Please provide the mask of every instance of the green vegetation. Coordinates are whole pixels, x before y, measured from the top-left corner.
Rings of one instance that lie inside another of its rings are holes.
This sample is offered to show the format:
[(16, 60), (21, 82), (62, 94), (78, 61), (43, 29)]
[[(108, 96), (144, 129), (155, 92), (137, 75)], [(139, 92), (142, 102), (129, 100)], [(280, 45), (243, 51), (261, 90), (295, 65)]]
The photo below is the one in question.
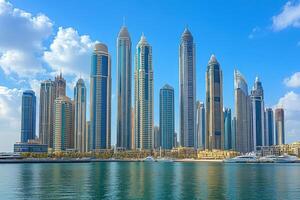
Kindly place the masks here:
[(79, 158), (85, 158), (108, 159), (131, 159), (133, 160), (138, 159), (142, 159), (148, 156), (151, 156), (155, 158), (166, 157), (176, 159), (221, 159), (231, 157), (238, 155), (238, 153), (233, 151), (215, 151), (217, 150), (209, 151), (198, 151), (191, 148), (177, 148), (179, 149), (155, 151), (157, 150), (146, 150), (138, 151), (140, 150), (122, 151), (106, 150), (102, 150), (98, 152), (88, 152), (84, 153), (76, 152), (57, 152), (46, 154), (48, 153), (22, 153), (21, 155), (26, 158), (49, 158), (58, 159), (65, 158), (63, 159), (74, 158), (72, 159)]

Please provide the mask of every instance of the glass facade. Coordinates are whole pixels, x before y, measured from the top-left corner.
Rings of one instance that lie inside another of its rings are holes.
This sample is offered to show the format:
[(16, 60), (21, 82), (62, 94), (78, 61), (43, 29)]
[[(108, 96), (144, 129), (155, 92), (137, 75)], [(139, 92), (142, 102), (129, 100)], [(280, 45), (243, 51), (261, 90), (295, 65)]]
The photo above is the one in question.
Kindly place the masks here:
[(220, 65), (213, 54), (208, 63), (206, 74), (206, 149), (224, 149), (224, 131), (223, 98), (223, 86), (222, 79), (223, 81), (222, 73)]
[(48, 151), (48, 146), (47, 144), (43, 144), (27, 143), (17, 143), (15, 144), (14, 145), (14, 152), (17, 153), (24, 153), (28, 152), (33, 153), (47, 153)]
[(111, 65), (110, 56), (107, 49), (106, 45), (98, 42), (95, 46), (94, 52), (92, 56), (91, 73), (90, 80), (91, 78), (90, 87), (90, 119), (91, 127), (90, 125), (91, 137), (91, 146), (92, 150), (110, 149), (111, 145)]
[(254, 151), (257, 147), (266, 145), (265, 136), (265, 131), (264, 127), (265, 123), (264, 116), (264, 96), (262, 84), (258, 78), (258, 76), (255, 81), (254, 86), (251, 92), (252, 121), (253, 141), (253, 147)]
[(54, 81), (48, 80), (41, 82), (40, 93), (40, 97), (39, 118), (39, 139), (42, 144), (48, 144), (48, 147), (53, 148), (54, 118), (54, 110), (55, 90), (55, 85)]
[(36, 97), (34, 91), (30, 90), (26, 90), (28, 91), (24, 91), (22, 97), (22, 102), (21, 121), (21, 142), (24, 143), (29, 141), (27, 140), (34, 140), (36, 136)]
[(266, 108), (265, 113), (265, 136), (266, 144), (264, 145), (269, 146), (275, 145), (274, 144), (274, 116), (272, 108)]
[(235, 144), (231, 143), (236, 147), (234, 149), (240, 152), (246, 153), (249, 152), (253, 151), (253, 145), (251, 127), (251, 106), (250, 97), (248, 93), (248, 86), (246, 81), (242, 74), (237, 70), (235, 70), (234, 73), (234, 85), (235, 107), (235, 140)]
[(75, 88), (74, 89), (74, 103), (75, 111), (74, 109), (75, 114), (74, 119), (74, 146), (77, 151), (82, 152), (87, 152), (88, 150), (88, 137), (86, 129), (86, 88), (83, 79), (79, 79), (76, 84)]
[(132, 68), (131, 62), (132, 58), (131, 57), (131, 40), (127, 29), (124, 25), (120, 31), (117, 40), (117, 147), (123, 149), (132, 149), (131, 122), (131, 94), (132, 96), (131, 87), (131, 77), (132, 79), (131, 70), (131, 66)]
[(196, 122), (196, 75), (195, 46), (191, 32), (186, 28), (181, 36), (179, 48), (179, 107), (180, 111), (179, 116), (180, 140), (181, 146), (186, 147), (195, 147)]
[(232, 149), (232, 129), (231, 124), (232, 120), (231, 113), (231, 109), (227, 108), (225, 108), (224, 111), (224, 148), (225, 150), (229, 150)]
[(152, 58), (152, 47), (148, 43), (144, 35), (143, 34), (136, 48), (135, 63), (135, 101), (134, 99), (135, 107), (135, 136), (136, 138), (135, 145), (137, 149), (153, 149), (153, 81)]
[(160, 127), (161, 141), (161, 145), (163, 149), (172, 149), (174, 146), (174, 142), (175, 122), (175, 118), (174, 120), (175, 115), (174, 110), (174, 88), (168, 85), (165, 85), (164, 87), (160, 89)]

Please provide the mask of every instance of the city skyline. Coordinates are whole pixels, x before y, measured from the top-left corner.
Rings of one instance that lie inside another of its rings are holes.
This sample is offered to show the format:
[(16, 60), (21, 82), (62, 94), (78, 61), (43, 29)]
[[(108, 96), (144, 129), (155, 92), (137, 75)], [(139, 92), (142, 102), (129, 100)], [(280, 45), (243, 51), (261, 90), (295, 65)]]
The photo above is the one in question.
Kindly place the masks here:
[[(170, 82), (168, 80), (170, 80), (167, 76), (167, 81), (163, 79), (165, 73), (159, 71), (159, 67), (165, 68), (163, 67), (167, 65), (160, 66), (156, 64), (153, 65), (155, 75), (154, 76), (155, 87), (154, 92), (155, 100), (154, 104), (156, 108), (159, 105), (157, 95), (158, 97), (158, 90), (155, 88), (161, 88), (162, 86), (161, 82), (169, 83), (171, 86), (175, 87), (175, 113), (179, 113), (178, 106), (178, 101), (176, 102), (178, 91), (177, 84), (173, 84), (176, 83), (178, 78), (178, 63), (177, 56), (173, 56), (167, 59), (168, 61), (173, 60), (175, 60), (176, 65), (172, 64), (174, 69), (170, 71), (174, 71), (174, 76)], [(265, 77), (263, 74), (264, 69), (259, 69), (262, 66), (253, 66), (255, 67), (259, 67), (258, 69), (256, 68), (255, 72), (253, 72), (251, 76), (248, 70), (244, 71), (242, 66), (241, 70), (245, 75), (251, 77), (246, 80), (248, 80), (250, 84), (248, 85), (252, 85), (252, 81), (256, 75), (257, 74), (259, 74), (259, 76), (262, 80), (264, 86), (264, 90), (266, 91), (265, 95), (266, 99), (270, 99), (268, 101), (266, 100), (267, 105), (270, 106), (274, 106), (275, 104), (278, 100), (280, 96), (276, 98), (277, 97), (270, 97), (277, 91), (273, 91), (271, 86), (267, 89), (266, 85), (270, 84), (268, 80), (267, 81)], [(203, 64), (208, 58), (203, 59), (204, 55), (199, 53), (200, 57), (199, 57), (197, 53), (197, 63), (199, 62), (201, 63), (196, 65), (197, 71), (197, 94), (200, 93), (200, 97), (201, 98), (197, 97), (196, 100), (204, 101), (203, 94), (204, 92), (203, 87), (205, 87), (205, 83), (203, 79), (204, 76), (203, 69), (207, 68)], [(222, 67), (223, 71), (223, 73), (227, 72), (227, 76), (224, 75), (225, 78), (227, 78), (227, 81), (224, 81), (223, 85), (227, 88), (224, 92), (224, 95), (230, 93), (230, 97), (228, 98), (224, 97), (224, 106), (228, 107), (233, 109), (233, 91), (232, 82), (233, 84), (232, 70), (227, 68), (228, 66), (225, 68)], [(195, 33), (197, 35), (195, 37), (197, 49), (199, 49), (199, 47), (202, 52), (204, 48), (200, 46), (204, 44), (200, 42), (204, 39), (202, 35), (202, 39), (201, 41), (201, 35), (200, 37), (198, 31), (195, 31), (196, 27), (191, 25), (189, 25), (189, 27), (192, 31), (194, 36)], [(72, 82), (72, 78), (71, 80), (70, 77), (67, 67), (61, 65), (60, 67), (55, 69), (54, 72), (58, 75), (58, 71), (62, 70), (67, 75), (66, 79), (68, 79), (67, 82)], [(224, 54), (217, 52), (215, 52), (219, 59), (220, 56), (221, 58), (220, 64), (221, 62), (223, 67), (223, 60), (228, 60), (232, 59), (233, 60), (229, 55), (228, 58), (225, 52)], [(157, 60), (162, 60), (156, 55), (160, 53), (154, 49), (159, 49), (159, 45), (158, 44), (154, 45), (153, 43), (153, 48), (154, 48), (153, 52), (155, 53), (154, 60), (156, 60), (155, 62), (159, 62)], [(149, 38), (151, 45), (153, 39), (153, 42), (157, 43), (156, 38), (160, 37), (155, 34), (153, 36), (150, 31), (147, 35)], [(282, 77), (279, 83), (277, 82), (276, 84), (280, 85), (285, 78), (291, 75), (296, 72), (296, 69), (289, 71), (289, 73)], [(10, 82), (5, 79), (4, 80), (3, 75), (0, 75), (2, 81), (2, 77), (4, 81), (3, 89), (2, 87), (3, 92), (6, 92), (6, 87), (7, 89), (12, 86), (10, 86), (5, 82)], [(34, 79), (39, 83), (40, 81), (45, 80), (51, 78), (52, 80), (53, 76), (50, 71), (46, 77), (47, 78), (39, 77), (39, 80)], [(173, 41), (174, 45), (178, 46), (180, 34), (176, 33), (171, 33), (172, 37), (176, 37), (178, 39), (175, 41)], [(157, 125), (158, 123), (159, 118), (156, 110), (154, 115), (155, 123), (153, 124)], [(116, 45), (110, 45), (108, 42), (108, 48), (110, 49), (109, 53), (113, 53), (114, 50), (115, 52), (114, 46)], [(112, 77), (115, 79), (111, 82), (113, 83), (112, 89), (115, 89), (114, 85), (115, 83), (116, 73), (112, 71)], [(292, 93), (287, 90), (286, 89), (286, 94), (292, 95), (292, 97), (297, 98), (297, 94), (296, 92)], [(113, 130), (115, 126), (115, 119), (117, 118), (112, 116), (112, 122), (111, 126)], [(133, 30), (133, 37), (135, 41), (137, 40), (136, 33), (138, 32)], [(178, 116), (177, 114), (176, 121), (176, 132), (178, 132)], [(112, 109), (116, 109), (116, 105), (115, 101), (112, 101)], [(242, 65), (240, 61), (235, 61), (234, 65)], [(68, 94), (67, 96), (74, 96), (70, 92), (68, 87), (67, 95)], [(128, 24), (129, 30), (133, 29), (135, 27), (132, 25)], [(112, 63), (112, 69), (116, 70), (116, 65)], [(178, 27), (180, 30), (181, 33), (183, 29), (185, 25), (184, 25), (180, 27)], [(67, 33), (67, 30), (66, 30), (62, 28), (61, 33)], [(92, 37), (95, 39), (101, 39), (103, 37)], [(286, 100), (285, 98), (281, 101), (284, 105)], [(116, 131), (112, 130), (112, 136), (114, 136)], [(112, 38), (109, 40), (114, 40), (115, 43), (115, 37), (109, 36)], [(285, 135), (289, 136), (289, 131), (287, 130)], [(16, 130), (18, 134), (18, 139), (20, 130), (19, 128), (18, 130)], [(120, 29), (120, 24), (117, 28), (116, 26), (115, 29)], [(143, 30), (144, 29), (141, 29), (138, 34), (140, 34)], [(274, 103), (269, 103), (271, 98), (273, 102)], [(27, 89), (36, 89), (34, 88), (28, 87)], [(116, 140), (115, 141), (115, 137), (112, 143), (114, 144)], [(278, 9), (279, 9), (283, 6), (281, 5), (282, 6), (278, 6)], [(136, 42), (133, 42), (134, 47), (136, 44)], [(111, 59), (114, 60), (111, 62), (115, 63), (115, 59)], [(128, 21), (132, 20), (131, 18), (127, 19)], [(79, 69), (74, 68), (74, 72), (75, 71)], [(90, 64), (86, 67), (89, 69)], [(273, 11), (275, 12), (279, 12), (280, 10), (276, 10), (278, 11)], [(114, 32), (115, 36), (118, 32)], [(211, 39), (208, 37), (204, 38), (206, 39)], [(280, 95), (284, 96), (284, 92)], [(81, 33), (81, 31), (80, 30), (77, 34)], [(4, 69), (2, 64), (1, 66), (3, 70)], [(114, 97), (116, 93), (113, 92)], [(21, 86), (15, 86), (17, 88)], [(200, 89), (198, 89), (198, 86), (200, 86)], [(177, 51), (176, 49), (178, 56), (178, 48)], [(201, 76), (200, 81), (199, 80), (199, 76), (200, 78)], [(109, 31), (109, 32), (113, 32), (114, 31)], [(20, 116), (17, 117), (20, 119)], [(168, 68), (166, 69), (170, 69), (172, 68)], [(253, 75), (253, 73), (255, 73), (255, 75)], [(288, 80), (286, 83), (288, 84)], [(214, 47), (217, 48), (218, 46)], [(48, 56), (50, 56), (49, 53)], [(259, 65), (261, 64), (256, 64)], [(294, 79), (289, 79), (292, 80)]]

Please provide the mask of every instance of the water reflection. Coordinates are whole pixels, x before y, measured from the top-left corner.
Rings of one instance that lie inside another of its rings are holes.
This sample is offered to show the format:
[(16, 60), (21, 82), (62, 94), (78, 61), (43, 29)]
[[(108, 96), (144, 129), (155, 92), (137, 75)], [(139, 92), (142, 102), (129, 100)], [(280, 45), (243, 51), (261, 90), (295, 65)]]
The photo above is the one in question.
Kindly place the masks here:
[(300, 194), (300, 164), (252, 164), (196, 163), (142, 163), (128, 162), (124, 163), (110, 162), (103, 163), (69, 164), (29, 164), (7, 165), (0, 165), (0, 189), (1, 199), (143, 199), (252, 199), (297, 199)]

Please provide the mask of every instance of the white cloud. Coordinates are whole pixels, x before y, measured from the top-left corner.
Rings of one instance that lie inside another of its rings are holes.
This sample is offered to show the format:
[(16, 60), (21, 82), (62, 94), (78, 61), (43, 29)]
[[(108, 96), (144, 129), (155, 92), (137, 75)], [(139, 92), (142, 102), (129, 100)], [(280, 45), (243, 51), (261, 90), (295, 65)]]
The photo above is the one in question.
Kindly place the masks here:
[(300, 1), (288, 1), (284, 6), (281, 13), (277, 15), (272, 17), (272, 23), (273, 21), (272, 27), (274, 31), (280, 31), (288, 27), (300, 27)]
[(14, 73), (20, 76), (21, 77), (30, 77), (33, 75), (44, 72), (45, 71), (42, 67), (41, 63), (37, 57), (32, 54), (33, 53), (17, 50), (9, 50), (4, 52), (0, 58), (0, 65), (2, 68), (5, 74), (9, 75)]
[(50, 46), (50, 50), (44, 53), (44, 58), (46, 62), (51, 66), (54, 71), (58, 71), (62, 68), (63, 73), (69, 75), (73, 75), (78, 76), (81, 74), (85, 79), (88, 75), (90, 70), (90, 60), (91, 55), (95, 42), (91, 41), (90, 37), (87, 35), (80, 35), (77, 31), (72, 28), (64, 28), (60, 27), (55, 38)]
[(43, 71), (42, 68), (41, 59), (40, 59), (44, 49), (43, 45), (43, 41), (49, 37), (52, 32), (52, 28), (53, 24), (48, 17), (42, 14), (39, 14), (35, 16), (18, 8), (14, 8), (12, 4), (3, 0), (0, 0), (0, 66), (6, 74), (14, 73), (21, 77), (31, 76)]
[(288, 87), (290, 87), (295, 88), (300, 87), (300, 72), (297, 72), (295, 73), (290, 77), (284, 79), (284, 84)]
[(0, 86), (0, 129), (1, 127), (0, 136), (0, 152), (3, 151), (13, 151), (13, 145), (15, 142), (20, 140), (20, 126), (21, 120), (20, 122), (21, 114), (21, 101), (22, 91), (17, 89), (10, 89), (4, 86)]
[(285, 114), (285, 131), (287, 143), (290, 143), (296, 141), (300, 141), (300, 94), (296, 93), (292, 91), (287, 93), (281, 98), (280, 98), (276, 106), (273, 107), (280, 107), (284, 108)]
[(260, 27), (257, 27), (253, 28), (251, 32), (248, 36), (249, 39), (253, 39), (256, 35), (257, 33), (261, 31)]

